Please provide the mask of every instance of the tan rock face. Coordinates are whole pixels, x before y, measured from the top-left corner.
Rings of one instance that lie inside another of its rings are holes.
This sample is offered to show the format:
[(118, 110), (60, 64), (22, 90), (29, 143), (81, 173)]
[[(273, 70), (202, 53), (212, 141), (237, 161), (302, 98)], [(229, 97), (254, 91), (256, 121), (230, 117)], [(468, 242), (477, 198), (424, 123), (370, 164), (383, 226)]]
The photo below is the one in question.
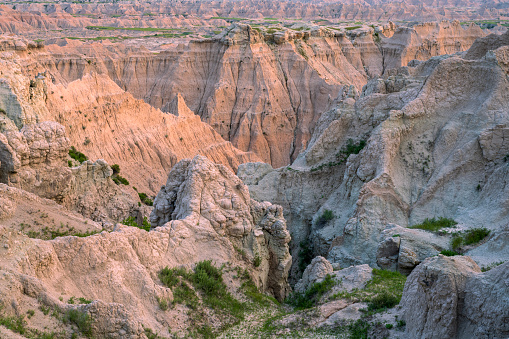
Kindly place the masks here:
[[(65, 136), (68, 140), (67, 148), (72, 145), (92, 159), (104, 159), (110, 164), (119, 164), (124, 177), (141, 192), (156, 194), (168, 171), (178, 160), (200, 153), (235, 170), (240, 162), (260, 160), (253, 154), (240, 151), (222, 138), (188, 109), (182, 97), (175, 97), (174, 113), (180, 115), (166, 114), (127, 94), (105, 75), (87, 74), (78, 80), (56, 85), (49, 81), (51, 77), (47, 71), (47, 77), (41, 76), (34, 82), (19, 72), (21, 59), (17, 57), (6, 58), (1, 61), (8, 65), (4, 74), (10, 93), (16, 105), (5, 106), (5, 132), (15, 150), (23, 164), (24, 159), (29, 159), (28, 150), (21, 149), (26, 143), (16, 136), (17, 130), (36, 121), (54, 120), (65, 126)], [(41, 140), (28, 140), (32, 149), (41, 148)], [(27, 126), (25, 133), (50, 135), (44, 131), (29, 132), (33, 127)], [(49, 152), (65, 154), (65, 147), (58, 150), (51, 148)], [(31, 92), (41, 87), (42, 94), (38, 96)], [(37, 84), (32, 87), (27, 86), (33, 82)], [(23, 90), (24, 86), (28, 87), (26, 94)], [(10, 160), (4, 164), (11, 163), (16, 160)]]
[(435, 56), (465, 51), (469, 49), (477, 38), (485, 37), (485, 34), (479, 26), (474, 24), (464, 29), (458, 21), (449, 22), (444, 21), (436, 23), (427, 23), (416, 25), (411, 28), (399, 27), (389, 39), (382, 39), (382, 46), (384, 57), (384, 68), (386, 70), (405, 66), (412, 60), (417, 60), (424, 61)]
[[(319, 37), (302, 40), (292, 40), (279, 45), (269, 45), (263, 41), (257, 32), (246, 25), (233, 26), (215, 41), (197, 41), (155, 56), (151, 53), (141, 53), (135, 57), (120, 55), (105, 60), (98, 54), (98, 71), (105, 72), (121, 87), (155, 107), (168, 111), (170, 102), (177, 93), (181, 93), (188, 106), (224, 138), (243, 151), (253, 151), (263, 160), (277, 167), (288, 164), (306, 146), (317, 118), (336, 95), (343, 84), (353, 84), (359, 91), (367, 80), (364, 70), (353, 67), (344, 56), (339, 45), (334, 39)], [(65, 79), (73, 79), (82, 72), (75, 69), (72, 75), (64, 64), (74, 61), (68, 59), (55, 65), (43, 65), (44, 69), (55, 67)], [(78, 68), (89, 69), (89, 65), (82, 60)]]
[(257, 273), (257, 282), (264, 290), (271, 291), (280, 300), (285, 298), (289, 289), (287, 282), (288, 271), (291, 265), (291, 257), (288, 251), (289, 236), (281, 207), (267, 203), (259, 203), (251, 199), (247, 187), (231, 172), (224, 166), (213, 164), (204, 157), (198, 156), (191, 160), (184, 160), (178, 163), (169, 174), (167, 183), (158, 194), (154, 202), (154, 209), (149, 218), (153, 227), (158, 226), (177, 227), (182, 224), (194, 224), (198, 227), (212, 227), (218, 235), (230, 238), (233, 245), (246, 251), (253, 260), (258, 257), (261, 261)]
[(70, 169), (63, 167), (66, 162), (67, 154), (69, 147), (69, 140), (65, 135), (64, 127), (53, 121), (42, 122), (42, 123), (24, 126), (20, 132), (7, 130), (0, 140), (0, 147), (3, 151), (0, 156), (0, 169), (2, 173), (1, 182), (33, 192), (41, 196), (61, 201), (71, 180)]
[[(9, 277), (0, 281), (0, 300), (9, 300), (3, 311), (11, 314), (26, 307), (56, 307), (63, 312), (73, 309), (92, 315), (92, 332), (95, 337), (117, 336), (143, 338), (144, 327), (151, 328), (163, 335), (168, 335), (168, 326), (184, 326), (174, 321), (174, 317), (183, 317), (179, 307), (166, 313), (157, 306), (158, 297), (173, 300), (172, 290), (163, 286), (158, 278), (159, 271), (166, 266), (192, 268), (198, 261), (211, 260), (217, 266), (225, 265), (248, 270), (261, 290), (270, 293), (282, 301), (289, 291), (287, 276), (292, 260), (288, 250), (289, 234), (286, 228), (281, 207), (267, 203), (259, 203), (250, 200), (247, 187), (225, 166), (214, 164), (201, 155), (191, 160), (184, 160), (177, 164), (170, 174), (168, 182), (156, 200), (154, 215), (160, 214), (174, 194), (178, 194), (172, 214), (174, 218), (149, 232), (133, 227), (117, 225), (115, 230), (86, 237), (60, 237), (50, 241), (30, 239), (9, 228), (6, 223), (16, 222), (3, 213), (0, 229), (0, 253), (2, 257), (2, 276)], [(44, 205), (50, 219), (62, 206), (15, 188), (0, 185), (2, 198), (7, 197), (17, 208), (30, 209)], [(67, 299), (71, 296), (83, 296), (95, 302), (88, 305), (72, 305), (59, 301), (61, 294)], [(92, 177), (101, 177), (99, 164), (93, 164), (97, 167)], [(239, 259), (238, 249), (245, 252), (245, 259)], [(72, 213), (64, 212), (65, 218), (73, 218)], [(27, 203), (33, 198), (32, 207)]]

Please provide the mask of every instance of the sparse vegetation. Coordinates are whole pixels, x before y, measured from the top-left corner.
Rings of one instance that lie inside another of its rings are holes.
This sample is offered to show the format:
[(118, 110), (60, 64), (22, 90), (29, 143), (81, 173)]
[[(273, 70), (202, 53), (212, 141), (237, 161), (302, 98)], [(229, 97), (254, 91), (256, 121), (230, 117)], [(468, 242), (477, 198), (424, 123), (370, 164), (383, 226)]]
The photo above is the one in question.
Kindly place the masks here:
[(333, 162), (325, 163), (318, 166), (312, 168), (311, 171), (312, 172), (320, 170), (327, 166), (330, 167), (338, 166), (347, 161), (348, 157), (353, 154), (358, 154), (366, 146), (367, 142), (366, 140), (362, 139), (355, 143), (352, 139), (348, 139), (347, 143), (336, 155), (337, 161)]
[(149, 206), (153, 206), (153, 201), (147, 194), (143, 193), (138, 193), (138, 195), (142, 203)]
[(91, 319), (89, 315), (76, 309), (71, 309), (64, 313), (62, 320), (65, 324), (71, 323), (75, 325), (82, 334), (88, 338), (91, 338), (92, 336)]
[(169, 306), (169, 304), (167, 300), (163, 298), (156, 297), (158, 304), (160, 309), (164, 311), (168, 310)]
[(496, 267), (505, 263), (505, 261), (498, 261), (500, 262), (496, 262), (491, 264), (490, 265), (481, 267), (481, 271), (484, 272), (486, 272)]
[(316, 226), (322, 228), (320, 227), (326, 226), (324, 225), (328, 223), (327, 222), (333, 219), (334, 219), (334, 213), (330, 210), (326, 209), (323, 213), (316, 221)]
[(331, 275), (327, 275), (321, 282), (315, 283), (307, 290), (303, 293), (295, 293), (288, 298), (287, 302), (291, 305), (298, 309), (304, 309), (312, 307), (317, 304), (322, 296), (329, 291), (330, 291), (333, 286), (336, 285), (336, 281), (332, 277)]
[(368, 332), (371, 326), (365, 319), (359, 319), (349, 325), (348, 324), (349, 338), (350, 339), (368, 339)]
[(38, 231), (30, 230), (26, 231), (27, 237), (34, 238), (46, 240), (54, 239), (58, 237), (71, 236), (83, 237), (87, 237), (101, 232), (102, 231), (96, 230), (81, 232), (75, 230), (74, 227), (70, 227), (61, 223), (60, 229), (55, 229), (58, 227), (54, 226), (52, 230), (47, 226), (43, 228)]
[(137, 227), (146, 231), (150, 231), (151, 226), (146, 216), (144, 218), (143, 216), (142, 224), (140, 227), (137, 222), (137, 221), (134, 216), (130, 216), (125, 219), (121, 221), (121, 223), (128, 226)]
[(433, 219), (426, 218), (422, 223), (411, 226), (408, 228), (427, 230), (427, 231), (436, 232), (444, 228), (449, 228), (457, 226), (457, 222), (452, 219), (448, 218), (441, 217), (437, 219), (435, 218), (431, 218)]
[(406, 277), (400, 273), (391, 271), (377, 269), (373, 269), (373, 277), (366, 285), (365, 289), (361, 290), (354, 290), (351, 292), (341, 292), (332, 296), (331, 299), (340, 299), (344, 298), (368, 303), (368, 312), (374, 313), (383, 311), (396, 305), (400, 302), (402, 296), (404, 285), (406, 281)]
[(262, 261), (260, 256), (258, 255), (256, 255), (254, 259), (254, 265), (255, 267), (259, 267), (260, 266)]
[[(159, 277), (162, 283), (172, 289), (174, 297), (173, 304), (185, 304), (190, 310), (188, 314), (192, 319), (193, 326), (190, 330), (191, 338), (194, 334), (204, 337), (213, 337), (227, 328), (241, 321), (244, 317), (245, 313), (249, 308), (246, 304), (237, 300), (228, 290), (226, 285), (223, 280), (223, 268), (218, 268), (214, 266), (210, 260), (198, 262), (193, 272), (182, 268), (165, 268), (159, 273)], [(243, 274), (240, 270), (238, 274), (244, 281), (241, 288), (249, 299), (255, 302), (268, 302), (268, 297), (264, 297), (260, 295), (246, 270)], [(207, 317), (204, 311), (204, 307), (214, 311), (222, 320), (223, 325), (215, 330), (208, 324)]]
[(451, 247), (455, 250), (459, 249), (461, 246), (465, 246), (477, 244), (485, 238), (490, 234), (489, 230), (483, 227), (484, 228), (474, 228), (463, 232), (459, 232), (454, 235), (451, 241)]
[(452, 256), (461, 255), (456, 252), (451, 250), (443, 250), (439, 253), (445, 256)]
[(89, 159), (84, 155), (84, 154), (76, 150), (77, 149), (73, 146), (72, 145), (69, 151), (69, 156), (73, 159), (81, 163)]

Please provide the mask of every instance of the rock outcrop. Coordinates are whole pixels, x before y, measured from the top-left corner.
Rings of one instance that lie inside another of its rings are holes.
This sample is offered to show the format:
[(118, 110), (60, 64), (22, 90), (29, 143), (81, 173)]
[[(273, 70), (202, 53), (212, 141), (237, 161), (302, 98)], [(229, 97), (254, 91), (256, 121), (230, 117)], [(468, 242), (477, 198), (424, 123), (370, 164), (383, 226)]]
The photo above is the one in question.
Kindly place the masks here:
[[(149, 232), (138, 228), (118, 225), (111, 231), (84, 237), (58, 237), (53, 240), (30, 239), (6, 225), (17, 222), (13, 218), (13, 209), (32, 209), (46, 204), (44, 219), (51, 219), (61, 206), (18, 189), (0, 185), (8, 194), (1, 194), (2, 202), (6, 197), (11, 203), (3, 205), (0, 232), (1, 275), (7, 278), (0, 280), (0, 299), (5, 313), (14, 314), (26, 308), (50, 307), (64, 313), (70, 311), (87, 314), (91, 317), (91, 334), (96, 337), (124, 337), (145, 338), (146, 328), (150, 328), (165, 336), (169, 336), (168, 329), (185, 326), (186, 309), (177, 308), (167, 311), (158, 307), (158, 300), (173, 300), (172, 290), (162, 285), (157, 275), (165, 266), (193, 268), (198, 261), (210, 260), (217, 266), (245, 269), (260, 289), (282, 300), (289, 291), (287, 276), (292, 260), (288, 250), (289, 234), (286, 229), (282, 208), (268, 203), (259, 203), (251, 200), (246, 186), (225, 166), (214, 164), (201, 155), (191, 160), (184, 160), (175, 166), (164, 189), (159, 193), (151, 220), (160, 225)], [(58, 300), (62, 295), (66, 298), (82, 296), (94, 302), (76, 305)], [(84, 164), (96, 167), (96, 173), (101, 164)], [(33, 199), (32, 206), (27, 205), (27, 199)], [(91, 221), (88, 227), (99, 227)], [(65, 216), (72, 219), (72, 213)], [(173, 312), (171, 317), (166, 312)]]
[(286, 229), (286, 224), (281, 207), (267, 202), (259, 203), (251, 199), (247, 188), (238, 177), (225, 167), (221, 165), (214, 164), (202, 156), (198, 156), (191, 160), (184, 160), (178, 163), (169, 174), (167, 183), (158, 194), (154, 201), (154, 209), (150, 216), (150, 223), (155, 227), (164, 225), (169, 228), (190, 227), (213, 229), (219, 236), (228, 237), (233, 245), (245, 252), (253, 260), (259, 260), (256, 272), (257, 277), (256, 281), (264, 291), (271, 291), (280, 301), (285, 298), (289, 290), (287, 279), (292, 260), (288, 250), (290, 235)]
[(295, 286), (294, 290), (299, 293), (303, 293), (310, 287), (315, 283), (320, 282), (328, 275), (332, 275), (333, 269), (331, 263), (321, 256), (316, 256), (306, 268), (303, 273), (302, 277)]
[[(406, 67), (390, 72), (383, 77), (369, 82), (356, 102), (346, 98), (320, 117), (306, 151), (291, 165), (277, 170), (265, 168), (252, 179), (254, 165), (242, 165), (239, 169), (239, 176), (248, 182), (253, 197), (282, 205), (285, 209), (290, 231), (296, 245), (308, 238), (316, 254), (345, 266), (367, 263), (377, 265), (377, 250), (382, 232), (395, 224), (404, 227), (422, 222), (425, 218), (442, 217), (452, 218), (461, 224), (462, 229), (485, 226), (498, 235), (509, 221), (505, 210), (492, 208), (493, 204), (505, 204), (505, 188), (497, 183), (503, 182), (507, 174), (507, 167), (504, 161), (506, 146), (504, 136), (509, 113), (506, 98), (509, 94), (509, 79), (507, 69), (508, 46), (503, 46), (478, 60), (464, 60), (460, 55), (435, 57), (414, 67)], [(401, 246), (394, 242), (393, 251), (381, 257), (397, 260), (409, 271), (427, 256), (436, 254), (447, 245), (448, 239), (424, 239), (420, 244), (413, 233), (413, 244), (407, 242), (408, 247), (401, 252)], [(491, 247), (491, 239), (476, 251), (487, 255), (483, 264), (508, 259), (502, 251), (498, 259), (482, 249)], [(332, 218), (321, 219), (328, 209)], [(487, 117), (494, 113), (498, 119), (492, 120)], [(298, 251), (298, 245), (291, 249), (295, 255)], [(398, 248), (399, 259), (392, 258)]]
[(474, 261), (468, 257), (464, 256), (447, 257), (439, 255), (428, 259), (418, 266), (409, 276), (406, 283), (401, 303), (406, 324), (407, 336), (414, 338), (461, 338), (472, 336), (483, 338), (503, 338), (509, 334), (509, 329), (507, 325), (509, 303), (506, 297), (509, 290), (506, 282), (509, 277), (509, 264), (502, 265), (483, 274)]

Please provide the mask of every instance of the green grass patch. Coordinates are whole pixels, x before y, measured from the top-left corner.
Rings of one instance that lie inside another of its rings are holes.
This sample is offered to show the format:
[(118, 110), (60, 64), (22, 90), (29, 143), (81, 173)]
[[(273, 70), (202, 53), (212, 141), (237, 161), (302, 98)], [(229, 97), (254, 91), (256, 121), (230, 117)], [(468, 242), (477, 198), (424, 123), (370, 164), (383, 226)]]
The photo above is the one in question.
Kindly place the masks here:
[(422, 223), (415, 225), (411, 226), (408, 228), (415, 229), (420, 229), (429, 231), (434, 232), (436, 232), (444, 228), (448, 228), (455, 227), (458, 223), (452, 219), (448, 218), (441, 217), (437, 219), (435, 218), (430, 219), (426, 218)]
[(27, 329), (26, 326), (27, 324), (24, 318), (24, 316), (3, 316), (1, 317), (0, 318), (0, 325), (5, 327), (10, 330), (16, 333), (23, 335), (27, 333)]
[(368, 332), (371, 326), (370, 323), (363, 319), (358, 319), (358, 320), (348, 325), (349, 339), (368, 339)]
[(342, 291), (332, 296), (331, 299), (349, 299), (368, 303), (368, 312), (374, 313), (383, 311), (396, 305), (400, 302), (406, 280), (406, 276), (398, 272), (377, 269), (373, 269), (373, 278), (368, 282), (363, 290), (354, 290), (351, 292)]
[(443, 250), (439, 253), (445, 256), (453, 256), (460, 255), (460, 254), (452, 250)]
[(361, 28), (363, 26), (352, 26), (348, 27), (345, 27), (345, 30), (349, 31)]
[(62, 320), (65, 324), (71, 323), (75, 325), (82, 334), (88, 338), (92, 338), (91, 318), (88, 314), (75, 309), (71, 309), (64, 313)]
[(141, 226), (138, 225), (137, 220), (132, 216), (130, 216), (120, 222), (123, 224), (128, 226), (137, 227), (146, 231), (150, 231), (151, 226), (149, 222), (148, 221), (147, 217), (144, 217)]
[(88, 158), (82, 153), (76, 150), (77, 149), (73, 146), (72, 145), (68, 153), (71, 158), (81, 163), (88, 160)]
[(334, 219), (334, 213), (330, 210), (326, 209), (323, 213), (316, 221), (316, 226), (320, 227), (326, 226), (324, 225), (328, 223), (327, 222), (333, 219)]
[(310, 287), (303, 293), (295, 293), (288, 298), (287, 303), (291, 305), (300, 310), (312, 307), (316, 305), (324, 294), (330, 291), (333, 286), (337, 283), (332, 277), (331, 275), (327, 275), (323, 280), (323, 281), (315, 283)]
[(143, 193), (138, 193), (140, 199), (142, 203), (149, 206), (153, 206), (153, 201), (147, 194)]
[(484, 228), (476, 228), (461, 232), (456, 233), (451, 240), (451, 247), (456, 250), (463, 246), (473, 245), (478, 243), (484, 239), (490, 234), (489, 230), (483, 227)]

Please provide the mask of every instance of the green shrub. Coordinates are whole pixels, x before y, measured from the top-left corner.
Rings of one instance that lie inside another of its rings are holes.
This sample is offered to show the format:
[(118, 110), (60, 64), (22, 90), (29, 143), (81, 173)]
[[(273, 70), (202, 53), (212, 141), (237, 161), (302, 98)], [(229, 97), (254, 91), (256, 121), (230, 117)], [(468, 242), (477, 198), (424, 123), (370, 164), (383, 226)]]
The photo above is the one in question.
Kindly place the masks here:
[(177, 285), (180, 281), (180, 277), (185, 277), (187, 276), (187, 272), (185, 269), (181, 268), (171, 268), (165, 267), (160, 271), (159, 276), (160, 279), (162, 283), (166, 285), (167, 287), (172, 288)]
[(350, 155), (360, 153), (361, 150), (365, 147), (367, 143), (364, 139), (360, 140), (356, 143), (354, 143), (353, 139), (348, 139), (347, 143), (335, 156), (339, 159), (338, 164), (340, 164), (346, 161)]
[(79, 304), (88, 304), (92, 303), (92, 300), (87, 299), (83, 297), (81, 297), (77, 300), (79, 300)]
[(327, 209), (326, 209), (321, 216), (317, 219), (316, 224), (319, 227), (323, 227), (326, 223), (334, 218), (334, 215), (332, 211)]
[(169, 307), (168, 302), (167, 300), (162, 298), (156, 297), (159, 307), (161, 310), (166, 311)]
[(136, 220), (133, 216), (130, 216), (125, 219), (121, 221), (121, 223), (128, 226), (137, 227), (146, 231), (150, 231), (151, 226), (149, 222), (148, 221), (147, 217), (144, 217), (142, 223), (142, 227), (138, 226), (138, 224)]
[(112, 177), (112, 180), (118, 185), (122, 184), (127, 186), (128, 184), (129, 186), (129, 181), (123, 177), (117, 174), (117, 175)]
[(395, 326), (392, 324), (387, 324), (384, 326), (388, 329), (391, 329)]
[(327, 275), (323, 281), (315, 283), (310, 287), (303, 293), (295, 293), (288, 298), (287, 302), (298, 309), (304, 309), (312, 307), (317, 304), (322, 296), (329, 291), (330, 291), (333, 286), (336, 285), (336, 281), (332, 277), (331, 275)]
[(485, 238), (490, 234), (489, 230), (485, 228), (474, 228), (457, 234), (452, 238), (451, 243), (451, 247), (455, 250), (459, 248), (464, 245), (468, 245), (477, 244)]
[(254, 265), (255, 267), (259, 267), (260, 266), (262, 261), (260, 256), (258, 255), (256, 255), (254, 259)]
[(73, 146), (72, 145), (69, 151), (69, 156), (73, 159), (81, 163), (89, 159), (84, 155), (84, 154), (76, 150), (77, 149)]
[(120, 173), (120, 168), (118, 164), (113, 164), (111, 167), (112, 171), (113, 169), (113, 174), (117, 174)]
[(448, 218), (441, 217), (437, 219), (435, 218), (430, 219), (426, 218), (422, 223), (415, 225), (409, 227), (409, 228), (416, 229), (420, 229), (429, 231), (433, 232), (437, 232), (443, 228), (447, 228), (454, 227), (458, 223), (452, 219)]
[(453, 249), (454, 250), (458, 249), (462, 244), (463, 242), (463, 238), (461, 236), (457, 235), (451, 239), (451, 246)]
[(400, 299), (396, 296), (385, 291), (381, 293), (370, 299), (372, 300), (368, 303), (368, 311), (373, 311), (377, 312), (386, 310), (395, 306), (399, 303)]
[(397, 323), (396, 327), (400, 328), (404, 326), (406, 326), (406, 322), (403, 320), (398, 320)]
[(460, 255), (457, 252), (450, 250), (443, 250), (439, 253), (445, 256), (453, 256)]
[(81, 333), (90, 339), (92, 337), (92, 333), (91, 322), (90, 316), (86, 313), (75, 309), (72, 309), (67, 311), (64, 315), (62, 320), (66, 323), (70, 323), (75, 324)]
[(142, 203), (149, 206), (153, 206), (153, 200), (144, 193), (138, 193), (140, 199)]
[(360, 319), (355, 322), (348, 325), (349, 337), (349, 339), (368, 339), (368, 333), (370, 326), (370, 325), (367, 321), (363, 319)]
[(68, 167), (73, 167), (73, 164), (71, 160), (68, 160)]
[(226, 286), (224, 284), (222, 278), (222, 272), (217, 268), (212, 265), (210, 260), (206, 260), (198, 263), (195, 268), (195, 272), (192, 279), (193, 284), (196, 288), (201, 290), (207, 295), (216, 294), (220, 294), (224, 292)]
[(485, 228), (474, 228), (474, 229), (467, 230), (464, 236), (464, 243), (465, 245), (469, 245), (478, 243), (485, 238), (490, 234), (490, 231)]

